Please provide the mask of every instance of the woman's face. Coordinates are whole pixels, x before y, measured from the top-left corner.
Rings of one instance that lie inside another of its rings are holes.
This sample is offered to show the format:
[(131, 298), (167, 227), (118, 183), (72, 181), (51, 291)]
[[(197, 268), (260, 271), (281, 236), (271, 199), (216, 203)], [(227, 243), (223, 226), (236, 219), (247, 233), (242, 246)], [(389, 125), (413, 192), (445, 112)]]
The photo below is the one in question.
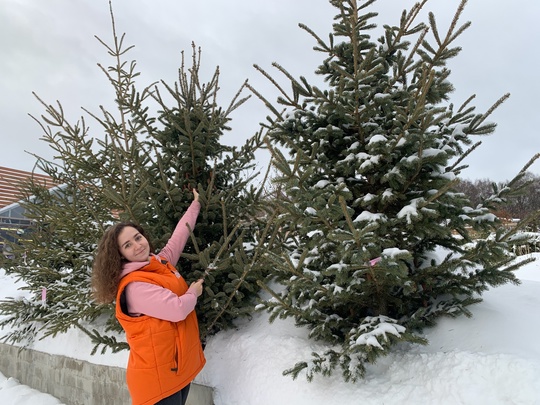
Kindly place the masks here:
[(118, 236), (118, 244), (120, 253), (127, 261), (134, 262), (141, 262), (149, 260), (150, 248), (148, 240), (136, 229), (130, 226), (127, 226), (121, 230)]

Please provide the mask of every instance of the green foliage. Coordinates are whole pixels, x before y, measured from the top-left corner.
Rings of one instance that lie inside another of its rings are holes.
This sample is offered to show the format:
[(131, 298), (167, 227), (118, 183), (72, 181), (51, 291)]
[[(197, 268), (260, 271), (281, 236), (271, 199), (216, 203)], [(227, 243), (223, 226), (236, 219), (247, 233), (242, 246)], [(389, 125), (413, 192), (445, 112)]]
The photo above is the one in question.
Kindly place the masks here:
[[(113, 18), (113, 42), (111, 46), (100, 40), (114, 60), (112, 66), (105, 68), (100, 66), (114, 90), (117, 111), (109, 111), (102, 107), (99, 114), (83, 110), (99, 126), (91, 130), (83, 116), (73, 126), (65, 116), (61, 104), (52, 107), (39, 99), (46, 113), (36, 120), (43, 129), (44, 139), (57, 154), (52, 162), (38, 158), (38, 166), (61, 186), (51, 192), (35, 184), (27, 184), (23, 190), (26, 194), (24, 206), (35, 225), (29, 239), (14, 247), (16, 259), (6, 263), (5, 269), (24, 281), (33, 298), (29, 300), (8, 300), (0, 304), (0, 310), (5, 317), (2, 325), (13, 325), (14, 331), (5, 338), (13, 343), (30, 339), (39, 332), (41, 336), (55, 335), (75, 326), (83, 330), (95, 344), (94, 352), (101, 346), (115, 351), (127, 348), (125, 342), (117, 340), (121, 329), (115, 318), (113, 305), (95, 305), (90, 298), (90, 273), (97, 242), (106, 228), (118, 219), (135, 221), (147, 229), (156, 248), (163, 247), (177, 223), (193, 199), (192, 188), (198, 189), (202, 206), (197, 225), (179, 263), (179, 270), (189, 282), (202, 276), (206, 277), (205, 292), (197, 305), (202, 338), (230, 326), (237, 316), (250, 316), (259, 290), (257, 283), (264, 275), (262, 269), (253, 265), (257, 254), (256, 241), (265, 231), (255, 216), (262, 191), (254, 186), (254, 153), (261, 143), (262, 132), (250, 137), (242, 147), (227, 147), (221, 140), (230, 128), (230, 114), (246, 100), (240, 97), (243, 85), (225, 110), (218, 105), (219, 73), (217, 69), (208, 83), (202, 82), (199, 73), (201, 53), (194, 45), (190, 64), (186, 67), (183, 53), (178, 82), (172, 85), (162, 82), (137, 91), (135, 80), (138, 75), (135, 62), (123, 59), (131, 48), (124, 45), (124, 36), (117, 37)], [(42, 306), (40, 295), (43, 288), (47, 288), (47, 303)]]
[[(271, 315), (271, 319), (293, 317), (297, 324), (310, 328), (310, 337), (330, 347), (284, 372), (295, 377), (302, 371), (311, 380), (316, 372), (328, 375), (338, 367), (346, 380), (354, 381), (365, 375), (365, 363), (372, 363), (399, 342), (423, 343), (422, 328), (433, 324), (439, 316), (470, 315), (467, 306), (480, 301), (480, 294), (490, 286), (518, 282), (511, 270), (527, 262), (512, 263), (512, 236), (524, 223), (511, 232), (500, 229), (498, 218), (492, 212), (501, 201), (515, 196), (519, 188), (511, 184), (473, 208), (465, 195), (455, 191), (464, 160), (479, 144), (473, 142), (474, 136), (490, 134), (496, 125), (485, 121), (491, 110), (484, 114), (475, 113), (469, 99), (458, 109), (448, 102), (453, 88), (447, 62), (460, 52), (455, 40), (470, 24), (457, 25), (465, 2), (461, 4), (447, 32), (440, 32), (432, 13), (427, 23), (416, 22), (425, 1), (404, 12), (398, 26), (384, 26), (384, 33), (376, 42), (371, 39), (374, 13), (368, 10), (375, 1), (338, 0), (330, 2), (339, 10), (328, 43), (303, 26), (317, 41), (316, 49), (326, 56), (316, 73), (324, 77), (328, 87), (323, 89), (310, 85), (305, 78), (295, 79), (282, 66), (274, 65), (292, 84), (290, 95), (263, 69), (257, 68), (280, 89), (282, 95), (276, 101), (287, 109), (282, 115), (274, 105), (270, 109), (277, 115), (271, 122), (268, 142), (277, 174), (273, 180), (277, 191), (275, 228), (283, 234), (265, 255), (273, 270), (271, 280), (280, 282), (281, 290), (264, 287), (272, 297), (261, 304)], [(472, 231), (487, 231), (491, 237), (481, 241), (473, 240)], [(504, 101), (505, 96), (495, 103), (494, 108)]]

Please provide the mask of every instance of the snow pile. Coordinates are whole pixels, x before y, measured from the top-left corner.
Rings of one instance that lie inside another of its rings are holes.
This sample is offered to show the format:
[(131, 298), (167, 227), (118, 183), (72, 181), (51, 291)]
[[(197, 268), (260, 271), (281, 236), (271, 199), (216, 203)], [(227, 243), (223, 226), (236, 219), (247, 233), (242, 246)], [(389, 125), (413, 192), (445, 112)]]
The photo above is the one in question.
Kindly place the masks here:
[(42, 393), (25, 385), (19, 383), (19, 381), (13, 378), (6, 378), (0, 371), (0, 403), (7, 405), (57, 405), (62, 403), (58, 399), (48, 394)]
[[(427, 346), (414, 346), (394, 353), (378, 361), (376, 365), (368, 367), (365, 380), (354, 384), (344, 383), (338, 375), (327, 378), (316, 376), (311, 384), (300, 376), (296, 381), (281, 375), (282, 371), (303, 359), (309, 359), (317, 344), (307, 340), (307, 332), (295, 327), (291, 320), (277, 320), (269, 326), (264, 315), (260, 315), (236, 331), (223, 332), (210, 341), (206, 349), (208, 363), (201, 376), (203, 381), (216, 388), (216, 405), (242, 405), (288, 403), (298, 405), (318, 404), (343, 405), (358, 404), (360, 399), (363, 405), (400, 404), (431, 405), (496, 405), (500, 404), (525, 405), (540, 404), (540, 347), (537, 340), (540, 332), (540, 282), (524, 280), (521, 286), (508, 285), (487, 291), (484, 302), (472, 308), (473, 318), (442, 319), (436, 327), (427, 331), (426, 336), (431, 343)], [(529, 265), (537, 267), (537, 262)]]
[[(537, 341), (540, 331), (540, 260), (528, 264), (516, 273), (523, 282), (521, 286), (507, 285), (492, 289), (484, 294), (484, 301), (470, 308), (473, 314), (473, 318), (441, 319), (436, 327), (426, 331), (429, 346), (405, 346), (368, 367), (365, 380), (353, 384), (343, 382), (339, 374), (326, 378), (316, 375), (311, 384), (300, 375), (296, 381), (282, 375), (282, 371), (302, 360), (310, 359), (312, 351), (317, 350), (319, 343), (308, 340), (308, 330), (295, 327), (292, 320), (277, 320), (272, 324), (267, 323), (268, 314), (256, 313), (252, 321), (239, 324), (237, 330), (225, 331), (210, 339), (205, 350), (208, 362), (196, 381), (215, 387), (215, 405), (273, 405), (277, 404), (374, 405), (408, 404), (423, 405), (540, 405), (540, 346)], [(110, 354), (90, 356), (91, 345), (74, 330), (64, 336), (35, 342), (34, 349), (53, 354), (60, 354), (101, 364), (125, 365), (127, 353)], [(34, 391), (0, 374), (0, 403), (13, 405), (34, 404), (59, 404), (51, 396)], [(13, 279), (0, 270), (0, 298), (21, 295)]]

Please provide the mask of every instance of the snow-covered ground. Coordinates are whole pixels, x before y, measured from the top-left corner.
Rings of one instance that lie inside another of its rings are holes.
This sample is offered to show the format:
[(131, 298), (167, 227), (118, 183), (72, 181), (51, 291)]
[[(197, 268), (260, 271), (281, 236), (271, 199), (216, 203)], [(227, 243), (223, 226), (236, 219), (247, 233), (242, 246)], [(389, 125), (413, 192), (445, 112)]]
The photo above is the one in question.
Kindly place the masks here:
[[(295, 326), (291, 320), (277, 320), (272, 324), (268, 324), (266, 313), (256, 314), (253, 321), (239, 325), (238, 330), (222, 332), (210, 340), (205, 351), (208, 363), (196, 381), (215, 387), (215, 405), (268, 405), (283, 404), (306, 405), (350, 405), (354, 404), (371, 405), (409, 404), (420, 405), (533, 405), (540, 403), (540, 260), (527, 265), (516, 273), (523, 282), (520, 286), (508, 285), (492, 289), (484, 294), (484, 301), (470, 308), (473, 314), (473, 318), (441, 319), (436, 327), (425, 331), (431, 345), (397, 351), (369, 367), (366, 379), (354, 384), (343, 382), (339, 374), (329, 378), (317, 377), (310, 384), (301, 376), (296, 380), (282, 376), (282, 371), (302, 359), (308, 359), (316, 343), (308, 340), (306, 331)], [(124, 366), (127, 358), (127, 353), (90, 356), (91, 344), (75, 330), (54, 339), (36, 341), (34, 349), (53, 354), (59, 354), (100, 364)], [(36, 391), (0, 374), (0, 404), (20, 405), (33, 404), (46, 405), (61, 404), (54, 397)], [(14, 280), (0, 269), (0, 299), (21, 295)]]

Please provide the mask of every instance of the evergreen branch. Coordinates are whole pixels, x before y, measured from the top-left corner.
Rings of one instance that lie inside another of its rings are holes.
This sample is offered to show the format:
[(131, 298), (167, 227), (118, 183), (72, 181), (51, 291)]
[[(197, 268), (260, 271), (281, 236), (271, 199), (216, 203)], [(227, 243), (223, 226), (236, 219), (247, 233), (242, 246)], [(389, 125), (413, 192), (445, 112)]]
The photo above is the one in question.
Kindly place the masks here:
[[(402, 65), (404, 70), (398, 75), (403, 77), (407, 74), (418, 68), (418, 64), (413, 64), (413, 58), (417, 53), (421, 46), (424, 42), (426, 36), (429, 31), (429, 27), (425, 27), (419, 36), (417, 41), (409, 53), (408, 57)], [(406, 67), (410, 65), (409, 69)]]
[(482, 144), (481, 140), (469, 148), (466, 152), (461, 154), (454, 164), (447, 168), (446, 171), (448, 172), (456, 170), (457, 167), (461, 162), (465, 160), (467, 156), (468, 156)]
[(441, 47), (443, 46), (439, 35), (435, 18), (434, 14), (431, 11), (428, 15), (430, 26), (431, 26), (431, 30), (433, 34), (438, 46)]
[(510, 97), (510, 93), (507, 93), (501, 97), (483, 114), (478, 118), (474, 120), (471, 124), (470, 129), (471, 133), (475, 133), (472, 131), (477, 131), (480, 126), (493, 112), (496, 108), (497, 108), (505, 101)]
[[(246, 84), (246, 87), (258, 97), (271, 112), (275, 115), (278, 120), (283, 121), (283, 111), (282, 113), (278, 112), (271, 102), (270, 102), (259, 92), (253, 87), (249, 84)], [(269, 119), (270, 122), (273, 123), (273, 120)]]
[(285, 69), (280, 65), (275, 62), (271, 65), (276, 67), (279, 71), (287, 77), (291, 83), (292, 88), (293, 92), (293, 97), (286, 95), (285, 96), (288, 103), (285, 103), (289, 106), (298, 109), (302, 110), (302, 106), (299, 103), (299, 97), (301, 93), (305, 97), (311, 95), (310, 88), (303, 88), (301, 83), (300, 83)]
[[(223, 235), (227, 240), (228, 238), (228, 236), (227, 231), (228, 233), (227, 215), (225, 203), (225, 202), (221, 197), (220, 202), (221, 207), (223, 222)], [(231, 233), (234, 233), (234, 229), (233, 232)]]
[(170, 189), (166, 174), (163, 165), (163, 160), (160, 153), (157, 150), (156, 146), (155, 145), (153, 146), (155, 153), (156, 159), (156, 163), (158, 167), (160, 176), (161, 176), (161, 183), (166, 194), (172, 204), (172, 207), (177, 215), (178, 211), (176, 207), (176, 204), (173, 203), (174, 201), (170, 193), (171, 189)]
[(261, 184), (255, 198), (257, 199), (257, 200), (261, 198), (263, 190), (264, 190), (264, 186), (267, 182), (268, 181), (273, 163), (273, 157), (271, 156), (264, 175), (262, 180), (260, 184)]
[(317, 42), (321, 47), (321, 51), (322, 50), (326, 52), (331, 53), (332, 51), (331, 47), (328, 46), (314, 31), (304, 24), (299, 22), (298, 26), (302, 29), (309, 33), (310, 35), (314, 37)]
[[(477, 95), (473, 94), (459, 107), (458, 112), (459, 113), (463, 111), (469, 104), (472, 100), (476, 98), (476, 96)], [(471, 108), (474, 109), (474, 107)]]
[(354, 225), (352, 219), (349, 214), (345, 200), (343, 196), (339, 196), (339, 202), (344, 216), (355, 241), (355, 242), (360, 249), (361, 245), (361, 244), (358, 237), (358, 231)]
[[(116, 61), (116, 74), (117, 72), (116, 83), (122, 83), (122, 69), (123, 63), (121, 59), (122, 51), (120, 47), (123, 42), (125, 34), (123, 34), (119, 43), (118, 38), (116, 31), (116, 27), (112, 5), (112, 0), (109, 0), (109, 5), (111, 20), (111, 26), (113, 35), (114, 47), (111, 56), (115, 57)], [(124, 99), (126, 92), (126, 88), (121, 86), (115, 86), (113, 80), (111, 80), (116, 91), (117, 99), (120, 104), (120, 100)], [(127, 142), (126, 120), (124, 114), (123, 109), (120, 108), (121, 124), (122, 132)], [(107, 71), (106, 75), (111, 79)], [(129, 147), (126, 143), (126, 149)]]
[(237, 92), (231, 101), (228, 107), (225, 112), (225, 116), (228, 116), (235, 110), (250, 98), (252, 96), (248, 96), (238, 100), (243, 89), (247, 88), (248, 80), (246, 79), (244, 83)]
[[(540, 153), (537, 153), (530, 159), (520, 171), (518, 175), (525, 174), (528, 170), (540, 157)], [(509, 183), (512, 184), (513, 184), (513, 182)]]
[[(228, 247), (237, 230), (238, 230), (241, 225), (240, 223), (237, 223), (233, 229), (222, 244), (216, 256), (212, 262), (208, 266), (205, 270), (204, 277), (209, 274), (211, 270), (215, 269), (217, 266), (217, 262)], [(187, 224), (190, 234), (194, 232), (189, 226), (189, 224)], [(240, 236), (235, 243), (235, 244), (239, 242)], [(244, 231), (240, 234), (243, 235)]]
[[(285, 98), (285, 99), (289, 99), (288, 95), (278, 83), (264, 70), (259, 66), (255, 64), (254, 66), (256, 70), (257, 70), (273, 84), (277, 89)], [(271, 64), (283, 73), (285, 73), (284, 69), (282, 70), (278, 64), (275, 63)], [(275, 114), (279, 117), (281, 115), (279, 114)]]
[(307, 257), (308, 251), (305, 251), (299, 260), (296, 268), (290, 259), (290, 258), (286, 257), (284, 258), (289, 268), (290, 273), (299, 278), (307, 281), (311, 284), (315, 284), (312, 286), (316, 289), (315, 290), (320, 292), (324, 295), (328, 296), (330, 290), (324, 286), (319, 284), (315, 283), (313, 279), (306, 276), (307, 275), (303, 272), (297, 271), (303, 264)]
[(435, 201), (445, 194), (453, 187), (457, 184), (459, 183), (459, 179), (455, 178), (447, 183), (428, 198), (423, 205), (423, 207), (424, 207)]
[[(244, 270), (235, 287), (229, 296), (227, 301), (224, 306), (222, 306), (221, 310), (210, 323), (207, 328), (206, 333), (210, 331), (216, 323), (218, 319), (222, 317), (226, 310), (232, 302), (233, 299), (240, 287), (244, 282), (247, 275), (251, 272), (257, 261), (261, 251), (263, 250), (260, 243), (259, 243), (252, 258), (251, 262)], [(259, 240), (264, 242), (275, 217), (275, 212), (266, 225)], [(272, 244), (275, 237), (279, 229), (275, 228), (273, 233), (268, 244)], [(222, 247), (226, 245), (224, 244)]]
[[(359, 65), (362, 65), (362, 56), (359, 50), (359, 40), (358, 35), (359, 33), (357, 29), (351, 29), (349, 32), (349, 36), (353, 51), (353, 73), (361, 72), (359, 69)], [(355, 27), (359, 19), (358, 16), (358, 4), (356, 0), (350, 3), (352, 10), (352, 14), (350, 18), (350, 22), (351, 26)], [(358, 117), (359, 101), (360, 97), (358, 89), (355, 92), (355, 117)]]
[(292, 308), (282, 300), (280, 296), (276, 293), (273, 290), (260, 280), (257, 280), (257, 285), (267, 292), (277, 301), (281, 304), (281, 306), (292, 310)]
[(101, 354), (105, 354), (107, 348), (111, 349), (113, 354), (123, 350), (129, 350), (129, 346), (127, 342), (117, 342), (115, 338), (111, 336), (103, 336), (99, 331), (95, 329), (91, 332), (86, 328), (82, 326), (79, 322), (75, 322), (74, 325), (76, 327), (88, 336), (95, 344), (91, 352), (91, 355), (94, 355), (100, 345), (104, 346), (101, 351)]
[(210, 201), (212, 194), (214, 188), (216, 175), (215, 172), (215, 163), (217, 162), (214, 162), (214, 169), (211, 173), (210, 177), (210, 181), (207, 188), (206, 189), (206, 193), (204, 193), (204, 197), (205, 197), (206, 204), (204, 204), (205, 213), (208, 214), (210, 207), (209, 201)]
[(447, 38), (448, 38), (446, 44), (448, 45), (467, 28), (470, 26), (470, 22), (469, 22), (465, 24), (461, 27), (453, 34), (452, 34), (454, 31), (456, 27), (460, 17), (463, 12), (467, 2), (467, 0), (462, 0), (457, 10), (451, 23), (451, 25), (448, 31), (449, 34)]

